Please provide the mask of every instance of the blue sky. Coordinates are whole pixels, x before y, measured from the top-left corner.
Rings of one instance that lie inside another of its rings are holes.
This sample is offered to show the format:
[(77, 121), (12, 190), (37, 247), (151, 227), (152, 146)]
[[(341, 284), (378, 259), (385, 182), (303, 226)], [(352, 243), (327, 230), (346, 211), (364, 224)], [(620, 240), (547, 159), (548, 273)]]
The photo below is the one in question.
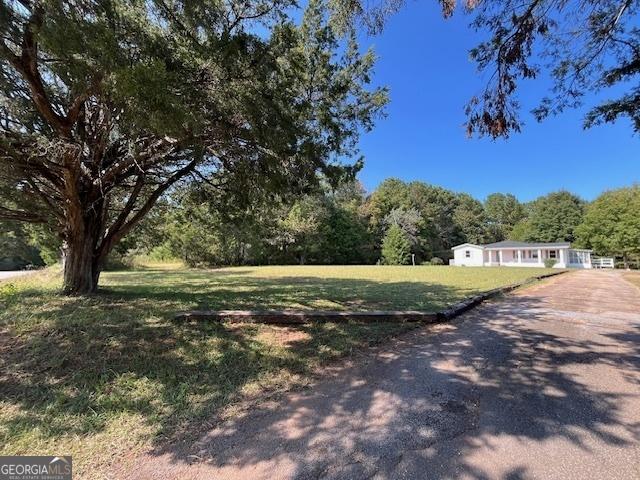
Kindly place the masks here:
[(468, 51), (478, 38), (467, 26), (469, 18), (459, 14), (446, 21), (439, 15), (437, 1), (409, 2), (399, 13), (392, 17), (383, 33), (374, 37), (361, 37), (362, 46), (372, 45), (379, 57), (374, 83), (389, 86), (391, 101), (387, 108), (387, 118), (379, 120), (375, 129), (362, 137), (360, 145), (366, 164), (359, 177), (369, 192), (387, 177), (398, 177), (405, 180), (418, 180), (469, 193), (480, 199), (493, 192), (511, 192), (524, 202), (557, 189), (567, 189), (591, 201), (602, 191), (640, 181), (640, 137), (634, 136), (628, 121), (582, 130), (583, 111), (569, 111), (538, 124), (528, 112), (545, 93), (543, 85), (533, 82), (524, 85), (520, 94), (525, 124), (522, 133), (513, 135), (508, 140), (468, 139), (464, 131), (464, 105), (471, 96), (480, 92), (485, 80), (468, 58)]

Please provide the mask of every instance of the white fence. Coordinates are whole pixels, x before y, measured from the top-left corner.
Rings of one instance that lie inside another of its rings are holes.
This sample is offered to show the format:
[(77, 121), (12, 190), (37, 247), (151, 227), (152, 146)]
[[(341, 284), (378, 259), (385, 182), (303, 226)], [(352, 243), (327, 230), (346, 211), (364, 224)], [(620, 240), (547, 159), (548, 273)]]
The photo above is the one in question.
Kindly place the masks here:
[(614, 267), (614, 258), (606, 257), (594, 257), (591, 259), (592, 267), (595, 268), (608, 268), (613, 269)]

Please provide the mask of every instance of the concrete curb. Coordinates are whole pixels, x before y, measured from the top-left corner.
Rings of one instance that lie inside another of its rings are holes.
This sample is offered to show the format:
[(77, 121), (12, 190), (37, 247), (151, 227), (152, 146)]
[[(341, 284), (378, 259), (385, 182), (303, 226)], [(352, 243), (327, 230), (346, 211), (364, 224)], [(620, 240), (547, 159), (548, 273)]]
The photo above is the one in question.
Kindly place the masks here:
[(565, 270), (529, 278), (522, 282), (494, 289), (466, 299), (438, 312), (410, 311), (347, 311), (303, 310), (229, 310), (211, 311), (205, 310), (181, 312), (174, 317), (176, 321), (210, 321), (236, 323), (290, 324), (305, 324), (315, 322), (325, 322), (346, 323), (350, 321), (365, 323), (388, 322), (414, 322), (433, 323), (447, 321), (473, 308), (486, 300), (511, 291), (539, 280), (566, 273)]
[(225, 311), (200, 311), (182, 312), (176, 315), (175, 319), (180, 321), (199, 320), (222, 321), (233, 323), (297, 324), (302, 324), (316, 322), (328, 322), (345, 323), (351, 321), (366, 323), (385, 322), (391, 321), (398, 322), (434, 322), (438, 320), (438, 314), (433, 312), (413, 311), (336, 311), (314, 310), (305, 311), (295, 310), (264, 310), (260, 311), (244, 310), (227, 310)]

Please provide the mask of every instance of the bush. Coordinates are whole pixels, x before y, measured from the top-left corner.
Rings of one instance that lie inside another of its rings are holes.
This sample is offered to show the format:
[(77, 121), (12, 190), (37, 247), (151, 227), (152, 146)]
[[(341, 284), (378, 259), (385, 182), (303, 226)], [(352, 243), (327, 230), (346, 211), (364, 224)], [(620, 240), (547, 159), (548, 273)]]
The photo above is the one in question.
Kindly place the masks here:
[(546, 268), (552, 268), (557, 262), (557, 260), (552, 258), (548, 258), (544, 260), (544, 264)]
[(5, 283), (0, 285), (0, 306), (6, 308), (16, 297), (18, 292), (18, 288), (12, 283)]
[(433, 265), (444, 265), (444, 261), (442, 258), (438, 257), (433, 257), (432, 259), (431, 257), (430, 264)]
[(175, 260), (178, 259), (172, 250), (170, 245), (166, 242), (154, 247), (148, 254), (148, 258), (153, 261), (159, 262)]
[(405, 232), (398, 225), (392, 225), (388, 230), (384, 238), (382, 248), (382, 255), (383, 263), (387, 265), (404, 265), (409, 263), (411, 256), (411, 244)]

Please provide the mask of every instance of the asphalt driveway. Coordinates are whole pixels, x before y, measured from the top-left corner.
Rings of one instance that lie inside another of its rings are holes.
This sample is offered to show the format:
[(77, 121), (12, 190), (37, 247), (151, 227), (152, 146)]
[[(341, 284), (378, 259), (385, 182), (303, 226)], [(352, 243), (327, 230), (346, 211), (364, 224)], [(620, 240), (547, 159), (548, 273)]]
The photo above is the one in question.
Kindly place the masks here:
[(12, 278), (21, 276), (26, 275), (30, 273), (33, 273), (33, 271), (24, 270), (22, 271), (0, 271), (0, 281)]
[(640, 289), (626, 282), (618, 272), (580, 271), (559, 277), (477, 308), (451, 323), (423, 328), (349, 364), (330, 372), (313, 387), (254, 408), (206, 433), (194, 444), (175, 446), (154, 452), (136, 460), (130, 478), (273, 479), (298, 478), (355, 479), (364, 478), (397, 479), (640, 479)]

